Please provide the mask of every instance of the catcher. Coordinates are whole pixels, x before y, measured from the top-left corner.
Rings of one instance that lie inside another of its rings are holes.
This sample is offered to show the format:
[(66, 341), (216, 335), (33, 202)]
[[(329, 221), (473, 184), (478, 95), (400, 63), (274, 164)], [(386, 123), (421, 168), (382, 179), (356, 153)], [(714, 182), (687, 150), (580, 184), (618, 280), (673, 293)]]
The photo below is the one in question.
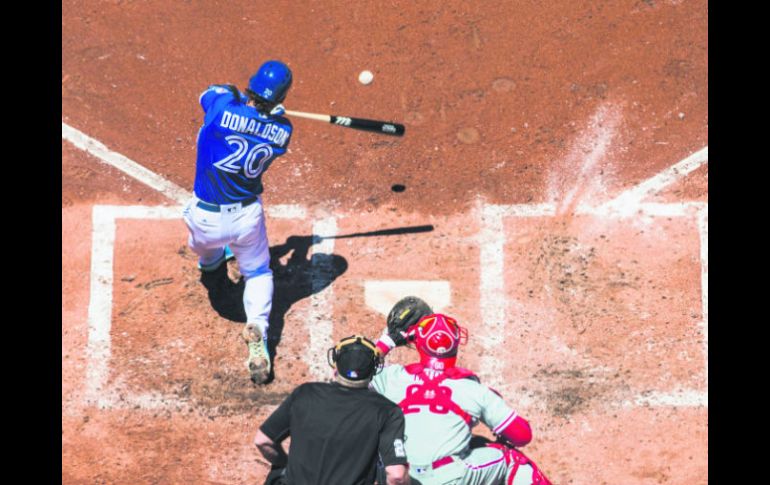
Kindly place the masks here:
[[(372, 379), (370, 387), (399, 405), (406, 419), (405, 446), (410, 465), (410, 474), (416, 483), (427, 484), (550, 485), (549, 481), (532, 461), (517, 449), (531, 442), (532, 435), (529, 423), (508, 405), (497, 392), (482, 384), (472, 371), (456, 366), (459, 345), (467, 340), (467, 331), (449, 316), (434, 313), (424, 300), (414, 297), (407, 297), (398, 302), (388, 315), (387, 326), (376, 345), (383, 355), (397, 346), (413, 343), (419, 355), (419, 361), (406, 366), (390, 365)], [(471, 448), (472, 429), (481, 420), (497, 437), (497, 441), (478, 448)]]

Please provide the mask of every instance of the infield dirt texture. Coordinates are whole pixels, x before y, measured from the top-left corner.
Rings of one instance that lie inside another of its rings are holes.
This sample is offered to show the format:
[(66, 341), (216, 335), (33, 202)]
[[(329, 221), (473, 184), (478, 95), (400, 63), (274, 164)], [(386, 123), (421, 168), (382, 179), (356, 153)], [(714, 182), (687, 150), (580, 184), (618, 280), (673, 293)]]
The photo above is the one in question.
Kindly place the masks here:
[[(708, 2), (679, 0), (459, 2), (64, 1), (62, 21), (62, 482), (68, 484), (259, 484), (269, 468), (251, 443), (258, 425), (299, 382), (330, 377), (324, 351), (337, 339), (358, 332), (376, 339), (389, 305), (407, 292), (416, 293), (469, 328), (469, 344), (461, 349), (460, 365), (472, 368), (532, 423), (534, 440), (525, 448), (555, 484), (706, 484), (708, 479)], [(242, 87), (260, 64), (269, 58), (286, 61), (295, 75), (285, 106), (293, 110), (396, 121), (406, 124), (406, 136), (394, 138), (297, 118), (290, 150), (265, 174), (265, 203), (276, 285), (272, 322), (281, 332), (272, 385), (255, 388), (247, 378), (237, 300), (211, 299), (199, 279), (195, 256), (188, 249), (180, 210), (193, 184), (196, 134), (203, 116), (197, 98), (210, 83), (233, 83)], [(400, 348), (389, 359), (402, 364), (415, 356)], [(363, 86), (357, 78), (362, 69), (374, 72), (374, 82)], [(360, 234), (389, 229), (394, 235)]]

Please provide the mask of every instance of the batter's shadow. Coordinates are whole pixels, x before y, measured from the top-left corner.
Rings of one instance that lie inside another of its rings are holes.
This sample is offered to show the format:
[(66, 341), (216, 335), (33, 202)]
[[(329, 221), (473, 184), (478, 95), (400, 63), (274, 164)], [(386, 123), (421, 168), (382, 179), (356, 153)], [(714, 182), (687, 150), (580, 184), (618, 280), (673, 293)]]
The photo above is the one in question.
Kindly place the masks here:
[[(270, 267), (273, 272), (274, 290), (271, 313), (269, 318), (268, 345), (271, 356), (275, 359), (285, 323), (285, 316), (295, 303), (325, 289), (348, 268), (347, 260), (340, 255), (317, 253), (308, 258), (308, 254), (312, 245), (321, 241), (322, 237), (314, 236), (291, 236), (282, 244), (270, 248)], [(200, 280), (206, 289), (212, 308), (223, 318), (238, 323), (246, 323), (246, 316), (243, 304), (243, 294), (245, 287), (245, 280), (241, 277), (234, 283), (227, 274), (227, 265), (222, 265), (218, 270), (211, 272), (202, 272)], [(285, 264), (280, 260), (290, 254)]]
[[(325, 239), (337, 239), (367, 237), (380, 237), (431, 232), (435, 229), (433, 225), (419, 225), (421, 226), (402, 227), (330, 236), (290, 236), (285, 243), (270, 248), (270, 264), (274, 279), (274, 293), (271, 313), (269, 318), (268, 347), (274, 361), (281, 340), (286, 314), (295, 303), (323, 290), (348, 269), (348, 261), (340, 255), (317, 253), (308, 258), (309, 248)], [(227, 265), (221, 265), (219, 269), (213, 272), (202, 272), (200, 280), (206, 289), (213, 309), (222, 317), (233, 322), (246, 323), (246, 316), (243, 304), (245, 282), (241, 276), (235, 282), (229, 278)], [(285, 264), (280, 261), (290, 254)]]

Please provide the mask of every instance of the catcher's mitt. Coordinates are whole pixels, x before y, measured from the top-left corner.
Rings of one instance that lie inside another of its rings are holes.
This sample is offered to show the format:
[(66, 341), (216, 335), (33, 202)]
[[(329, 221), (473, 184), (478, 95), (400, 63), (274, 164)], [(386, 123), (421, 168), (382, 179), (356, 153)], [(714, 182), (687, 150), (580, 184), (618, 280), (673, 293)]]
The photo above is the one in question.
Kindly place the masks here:
[(422, 318), (433, 313), (433, 311), (427, 303), (418, 297), (408, 296), (398, 301), (393, 307), (389, 313), (387, 319), (387, 324), (388, 334), (396, 345), (403, 345), (407, 343), (407, 338), (406, 333), (408, 329)]

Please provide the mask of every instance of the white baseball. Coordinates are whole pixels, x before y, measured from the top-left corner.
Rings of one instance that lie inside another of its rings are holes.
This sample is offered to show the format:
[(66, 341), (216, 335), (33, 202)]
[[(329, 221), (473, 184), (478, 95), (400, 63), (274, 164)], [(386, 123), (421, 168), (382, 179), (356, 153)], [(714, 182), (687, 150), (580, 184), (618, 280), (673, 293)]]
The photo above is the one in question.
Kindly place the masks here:
[(364, 70), (359, 74), (358, 79), (362, 84), (367, 85), (371, 83), (373, 79), (373, 74), (372, 72), (368, 70)]

